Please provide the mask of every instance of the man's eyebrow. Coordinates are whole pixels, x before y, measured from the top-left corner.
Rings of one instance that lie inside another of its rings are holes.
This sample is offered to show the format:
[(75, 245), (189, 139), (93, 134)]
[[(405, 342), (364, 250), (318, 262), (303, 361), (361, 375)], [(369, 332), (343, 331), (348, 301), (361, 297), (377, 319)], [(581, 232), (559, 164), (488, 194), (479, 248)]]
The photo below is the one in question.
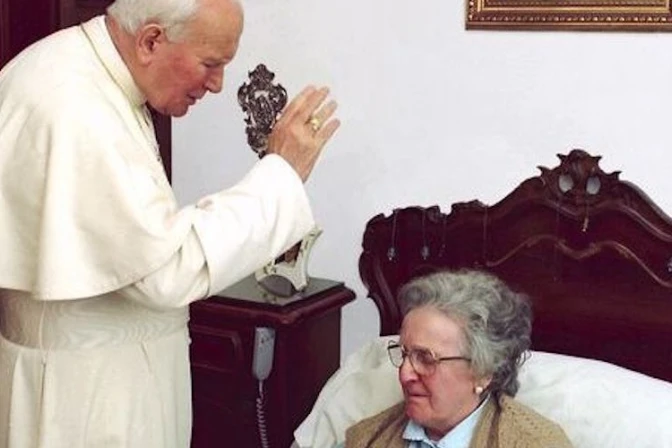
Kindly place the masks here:
[(227, 64), (225, 63), (228, 63), (221, 59), (215, 58), (205, 57), (207, 58), (202, 58), (202, 62), (207, 65), (210, 66), (223, 66)]
[(223, 58), (211, 57), (207, 57), (205, 60), (212, 63), (217, 64), (222, 64), (222, 65), (226, 64), (232, 60), (230, 59), (225, 57)]

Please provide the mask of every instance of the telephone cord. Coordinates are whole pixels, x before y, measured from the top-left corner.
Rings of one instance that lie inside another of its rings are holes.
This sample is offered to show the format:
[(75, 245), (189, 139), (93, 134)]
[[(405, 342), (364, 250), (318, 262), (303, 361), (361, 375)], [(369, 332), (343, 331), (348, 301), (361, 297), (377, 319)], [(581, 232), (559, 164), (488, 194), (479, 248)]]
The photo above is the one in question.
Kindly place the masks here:
[(268, 440), (267, 430), (265, 418), (264, 405), (264, 401), (263, 382), (261, 379), (259, 382), (259, 394), (256, 400), (256, 408), (258, 428), (261, 446), (261, 448), (269, 448), (270, 446)]

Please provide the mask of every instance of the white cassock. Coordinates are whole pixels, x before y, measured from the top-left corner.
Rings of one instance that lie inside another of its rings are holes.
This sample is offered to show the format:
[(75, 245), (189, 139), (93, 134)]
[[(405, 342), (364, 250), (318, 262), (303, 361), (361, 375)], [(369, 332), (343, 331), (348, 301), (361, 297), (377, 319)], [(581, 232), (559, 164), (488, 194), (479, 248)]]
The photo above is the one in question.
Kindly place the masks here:
[(0, 448), (188, 447), (191, 429), (191, 402), (187, 323), (188, 303), (215, 293), (258, 268), (295, 244), (315, 225), (302, 182), (291, 167), (277, 155), (269, 155), (257, 163), (240, 184), (202, 199), (196, 205), (179, 209), (156, 152), (156, 142), (143, 97), (114, 46), (101, 16), (83, 25), (58, 32), (27, 49), (0, 71)]

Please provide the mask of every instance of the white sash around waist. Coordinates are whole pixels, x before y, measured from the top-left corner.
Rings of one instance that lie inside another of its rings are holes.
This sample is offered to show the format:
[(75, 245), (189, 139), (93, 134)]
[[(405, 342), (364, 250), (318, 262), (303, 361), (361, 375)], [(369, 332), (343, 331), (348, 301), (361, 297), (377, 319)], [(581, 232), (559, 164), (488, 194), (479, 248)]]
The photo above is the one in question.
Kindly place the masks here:
[(37, 349), (54, 350), (88, 349), (147, 341), (173, 333), (184, 328), (188, 320), (188, 308), (161, 310), (151, 309), (113, 293), (86, 299), (62, 301), (39, 301), (32, 298), (28, 293), (12, 290), (0, 289), (0, 333), (6, 339), (16, 344)]

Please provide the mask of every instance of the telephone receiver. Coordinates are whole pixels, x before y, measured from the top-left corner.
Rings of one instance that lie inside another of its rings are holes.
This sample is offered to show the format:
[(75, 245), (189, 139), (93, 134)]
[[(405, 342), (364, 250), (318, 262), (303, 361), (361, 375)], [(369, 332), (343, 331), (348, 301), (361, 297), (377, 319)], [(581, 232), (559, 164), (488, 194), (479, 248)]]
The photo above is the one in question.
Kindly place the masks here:
[(257, 424), (261, 448), (270, 448), (268, 439), (266, 419), (265, 418), (265, 403), (263, 386), (264, 382), (269, 376), (272, 370), (275, 341), (275, 329), (266, 327), (256, 327), (255, 332), (253, 350), (252, 372), (254, 376), (259, 382), (259, 389), (258, 396), (256, 400), (256, 410)]
[(260, 381), (263, 381), (267, 379), (271, 372), (273, 363), (275, 336), (275, 331), (273, 328), (261, 327), (257, 327), (255, 330), (255, 334), (253, 350), (253, 355), (252, 372), (255, 378)]

